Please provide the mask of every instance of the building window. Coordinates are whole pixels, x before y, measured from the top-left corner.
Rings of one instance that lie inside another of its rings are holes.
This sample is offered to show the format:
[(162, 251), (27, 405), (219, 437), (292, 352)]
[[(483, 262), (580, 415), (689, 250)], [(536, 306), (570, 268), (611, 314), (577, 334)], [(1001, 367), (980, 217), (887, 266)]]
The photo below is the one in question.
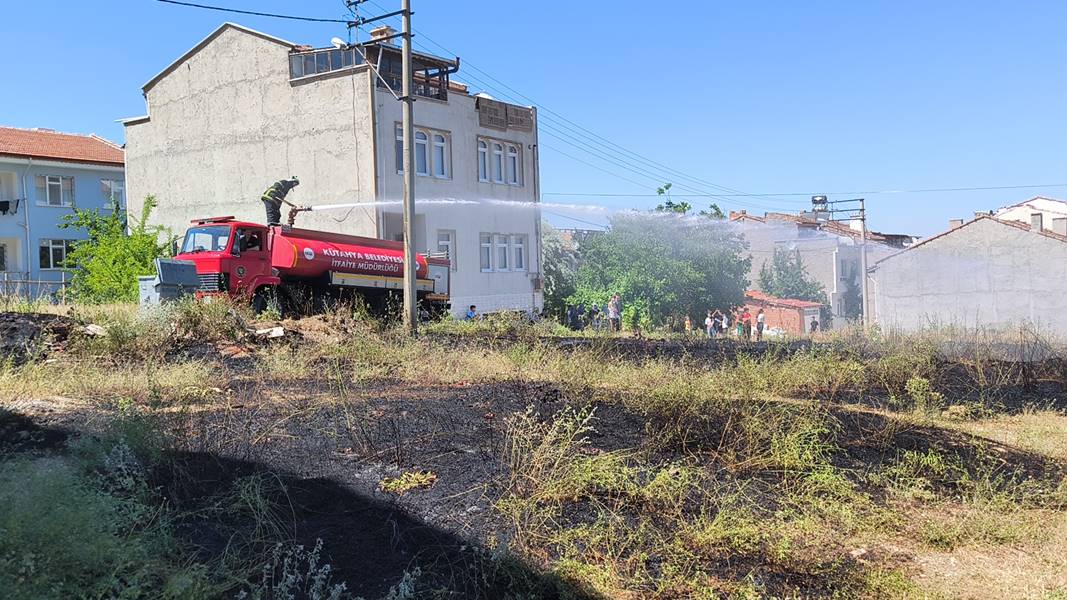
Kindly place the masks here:
[(37, 175), (36, 180), (37, 196), (38, 204), (50, 206), (73, 206), (74, 200), (74, 178), (69, 176)]
[(358, 54), (355, 49), (342, 50), (338, 49), (323, 49), (310, 52), (290, 54), (290, 75), (292, 79), (314, 75), (350, 67), (355, 65), (362, 64), (363, 60), (362, 55)]
[(429, 175), (429, 171), (428, 164), (429, 160), (428, 155), (428, 138), (425, 132), (416, 130), (415, 135), (415, 171), (417, 175)]
[(495, 237), (495, 247), (496, 251), (495, 256), (496, 260), (495, 271), (509, 271), (509, 235), (497, 234)]
[(511, 240), (512, 268), (516, 271), (526, 271), (526, 256), (525, 252), (526, 242), (526, 235), (512, 235)]
[(492, 264), (491, 260), (492, 256), (492, 236), (489, 234), (480, 234), (480, 270), (483, 272), (488, 272), (492, 271)]
[(433, 136), (433, 162), (434, 176), (440, 178), (447, 178), (449, 170), (447, 146), (445, 136), (436, 132)]
[(522, 148), (520, 144), (499, 140), (478, 138), (478, 169), (479, 181), (518, 186), (523, 186), (522, 159)]
[(488, 146), (485, 141), (479, 140), (478, 143), (478, 175), (479, 181), (485, 182), (489, 182), (488, 167), (489, 163), (488, 152)]
[(438, 230), (437, 237), (437, 252), (446, 254), (449, 260), (450, 268), (454, 271), (456, 270), (455, 241), (455, 231)]
[(7, 271), (7, 245), (3, 243), (0, 243), (0, 272)]
[(40, 243), (39, 254), (41, 269), (57, 269), (64, 268), (64, 263), (68, 254), (73, 250), (73, 240), (42, 239)]
[(520, 185), (521, 179), (521, 172), (520, 174), (521, 165), (518, 148), (514, 145), (507, 146), (507, 182), (512, 185)]
[(101, 191), (104, 199), (107, 203), (107, 206), (119, 210), (124, 210), (126, 206), (124, 194), (124, 182), (119, 180), (101, 179)]
[(493, 142), (493, 181), (497, 183), (503, 183), (504, 181), (503, 164), (504, 156), (502, 144)]
[[(415, 174), (421, 176), (431, 176), (443, 179), (449, 179), (451, 170), (450, 165), (450, 137), (447, 132), (424, 129), (415, 129), (414, 138), (414, 150)], [(398, 123), (395, 127), (395, 156), (397, 174), (403, 174), (403, 130), (402, 125)]]

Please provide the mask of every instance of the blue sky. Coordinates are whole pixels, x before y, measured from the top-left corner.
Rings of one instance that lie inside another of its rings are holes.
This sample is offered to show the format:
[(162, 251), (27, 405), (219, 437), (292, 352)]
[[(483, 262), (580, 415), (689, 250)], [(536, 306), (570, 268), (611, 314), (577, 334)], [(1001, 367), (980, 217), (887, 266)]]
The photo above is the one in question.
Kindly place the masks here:
[[(1067, 183), (1065, 98), (1067, 94), (1067, 2), (969, 0), (693, 2), (486, 2), (413, 0), (418, 47), (446, 55), (439, 44), (464, 60), (456, 79), (504, 99), (541, 105), (542, 187), (546, 202), (596, 204), (614, 208), (647, 208), (657, 203), (656, 197), (584, 195), (589, 194), (654, 194), (656, 186), (671, 180), (677, 193), (716, 194), (724, 187), (748, 193), (798, 193), (779, 197), (686, 198), (697, 207), (715, 201), (726, 209), (795, 210), (806, 205), (809, 193), (1001, 186)], [(141, 0), (99, 0), (95, 2), (10, 2), (0, 32), (8, 84), (0, 98), (0, 124), (99, 134), (121, 142), (123, 129), (113, 120), (145, 113), (140, 86), (226, 19), (298, 42), (324, 46), (345, 27), (219, 13)], [(929, 235), (943, 229), (949, 219), (1043, 195), (1067, 197), (1067, 187), (930, 193), (867, 194), (872, 228)], [(342, 0), (199, 0), (202, 4), (339, 19), (345, 15)], [(363, 8), (374, 13), (398, 8), (400, 0), (370, 0)], [(571, 212), (572, 217), (602, 223), (596, 212)], [(552, 216), (557, 223), (582, 226), (580, 222)], [(637, 154), (630, 155), (578, 127)]]

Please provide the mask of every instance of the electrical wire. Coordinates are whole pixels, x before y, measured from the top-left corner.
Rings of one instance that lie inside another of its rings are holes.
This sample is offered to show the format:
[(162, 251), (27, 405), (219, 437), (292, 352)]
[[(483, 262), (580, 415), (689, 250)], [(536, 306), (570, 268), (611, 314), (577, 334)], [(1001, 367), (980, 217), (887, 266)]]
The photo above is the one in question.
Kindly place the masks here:
[(177, 0), (156, 0), (163, 3), (223, 12), (292, 20), (311, 22), (343, 23), (347, 24), (351, 21), (340, 19), (335, 19), (317, 18), (278, 14), (244, 10), (186, 2)]
[[(691, 182), (687, 184), (683, 182), (674, 182), (675, 186), (697, 192), (702, 196), (726, 198), (743, 196), (760, 197), (760, 194), (748, 194), (737, 189), (724, 186), (692, 176), (629, 150), (580, 125), (522, 93), (466, 60), (463, 65), (468, 69), (479, 73), (499, 86), (510, 91), (511, 94), (501, 93), (499, 88), (475, 76), (464, 76), (465, 79), (473, 80), (484, 88), (492, 91), (504, 97), (511, 96), (526, 100), (548, 114), (549, 119), (539, 119), (545, 124), (557, 121), (556, 125), (581, 137), (599, 140), (610, 147), (615, 148), (615, 153), (623, 156), (628, 154), (638, 161), (657, 168), (658, 171), (672, 175), (658, 177), (661, 182), (680, 177)], [(418, 30), (413, 30), (419, 37), (431, 43), (447, 54), (456, 55), (453, 51)], [(794, 200), (767, 198), (779, 205), (786, 203), (798, 203)], [(718, 190), (712, 193), (694, 188), (704, 186)], [(367, 1), (381, 10), (387, 10), (374, 0)], [(618, 159), (611, 159), (599, 158), (607, 162), (622, 162)], [(632, 166), (615, 164), (631, 171)], [(750, 204), (756, 208), (768, 208), (762, 205)], [(574, 130), (585, 132), (586, 136)], [(717, 191), (728, 192), (722, 195)], [(734, 200), (734, 204), (742, 204)]]
[[(1057, 188), (1067, 187), (1067, 183), (1057, 183), (1053, 184), (1036, 184), (997, 186), (967, 187), (926, 188), (905, 190), (876, 190), (854, 191), (808, 192), (769, 193), (755, 194), (720, 194), (726, 197), (739, 197), (754, 196), (763, 197), (829, 195), (840, 196), (862, 196), (888, 194), (902, 194), (935, 193), (973, 191), (990, 191), (1024, 189)], [(656, 197), (658, 194), (642, 194), (624, 193), (620, 194), (606, 193), (557, 192), (544, 192), (541, 196), (577, 196), (600, 197)], [(672, 197), (703, 197), (698, 194), (672, 194)]]
[(561, 213), (559, 213), (542, 209), (541, 213), (549, 214), (554, 216), (563, 218), (571, 220), (580, 223), (597, 227), (605, 230), (608, 226), (602, 223), (597, 223), (590, 221), (585, 220)]

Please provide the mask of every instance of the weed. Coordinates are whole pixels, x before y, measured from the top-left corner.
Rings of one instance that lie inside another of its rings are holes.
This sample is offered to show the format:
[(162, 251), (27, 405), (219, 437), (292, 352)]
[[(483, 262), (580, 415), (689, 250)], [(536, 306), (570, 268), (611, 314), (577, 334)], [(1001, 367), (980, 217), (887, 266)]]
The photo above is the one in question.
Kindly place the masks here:
[(399, 477), (382, 479), (379, 485), (379, 489), (384, 492), (401, 496), (412, 491), (419, 489), (426, 489), (432, 486), (436, 482), (437, 478), (437, 474), (427, 471), (411, 471), (402, 473)]

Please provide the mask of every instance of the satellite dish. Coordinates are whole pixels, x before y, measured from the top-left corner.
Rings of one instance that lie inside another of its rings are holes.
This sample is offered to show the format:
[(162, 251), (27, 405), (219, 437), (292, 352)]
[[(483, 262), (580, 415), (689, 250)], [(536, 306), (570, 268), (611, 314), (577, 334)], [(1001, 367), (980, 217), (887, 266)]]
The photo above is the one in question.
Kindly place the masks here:
[(331, 44), (335, 47), (339, 49), (343, 48), (347, 45), (345, 41), (338, 37), (333, 37), (331, 40)]

